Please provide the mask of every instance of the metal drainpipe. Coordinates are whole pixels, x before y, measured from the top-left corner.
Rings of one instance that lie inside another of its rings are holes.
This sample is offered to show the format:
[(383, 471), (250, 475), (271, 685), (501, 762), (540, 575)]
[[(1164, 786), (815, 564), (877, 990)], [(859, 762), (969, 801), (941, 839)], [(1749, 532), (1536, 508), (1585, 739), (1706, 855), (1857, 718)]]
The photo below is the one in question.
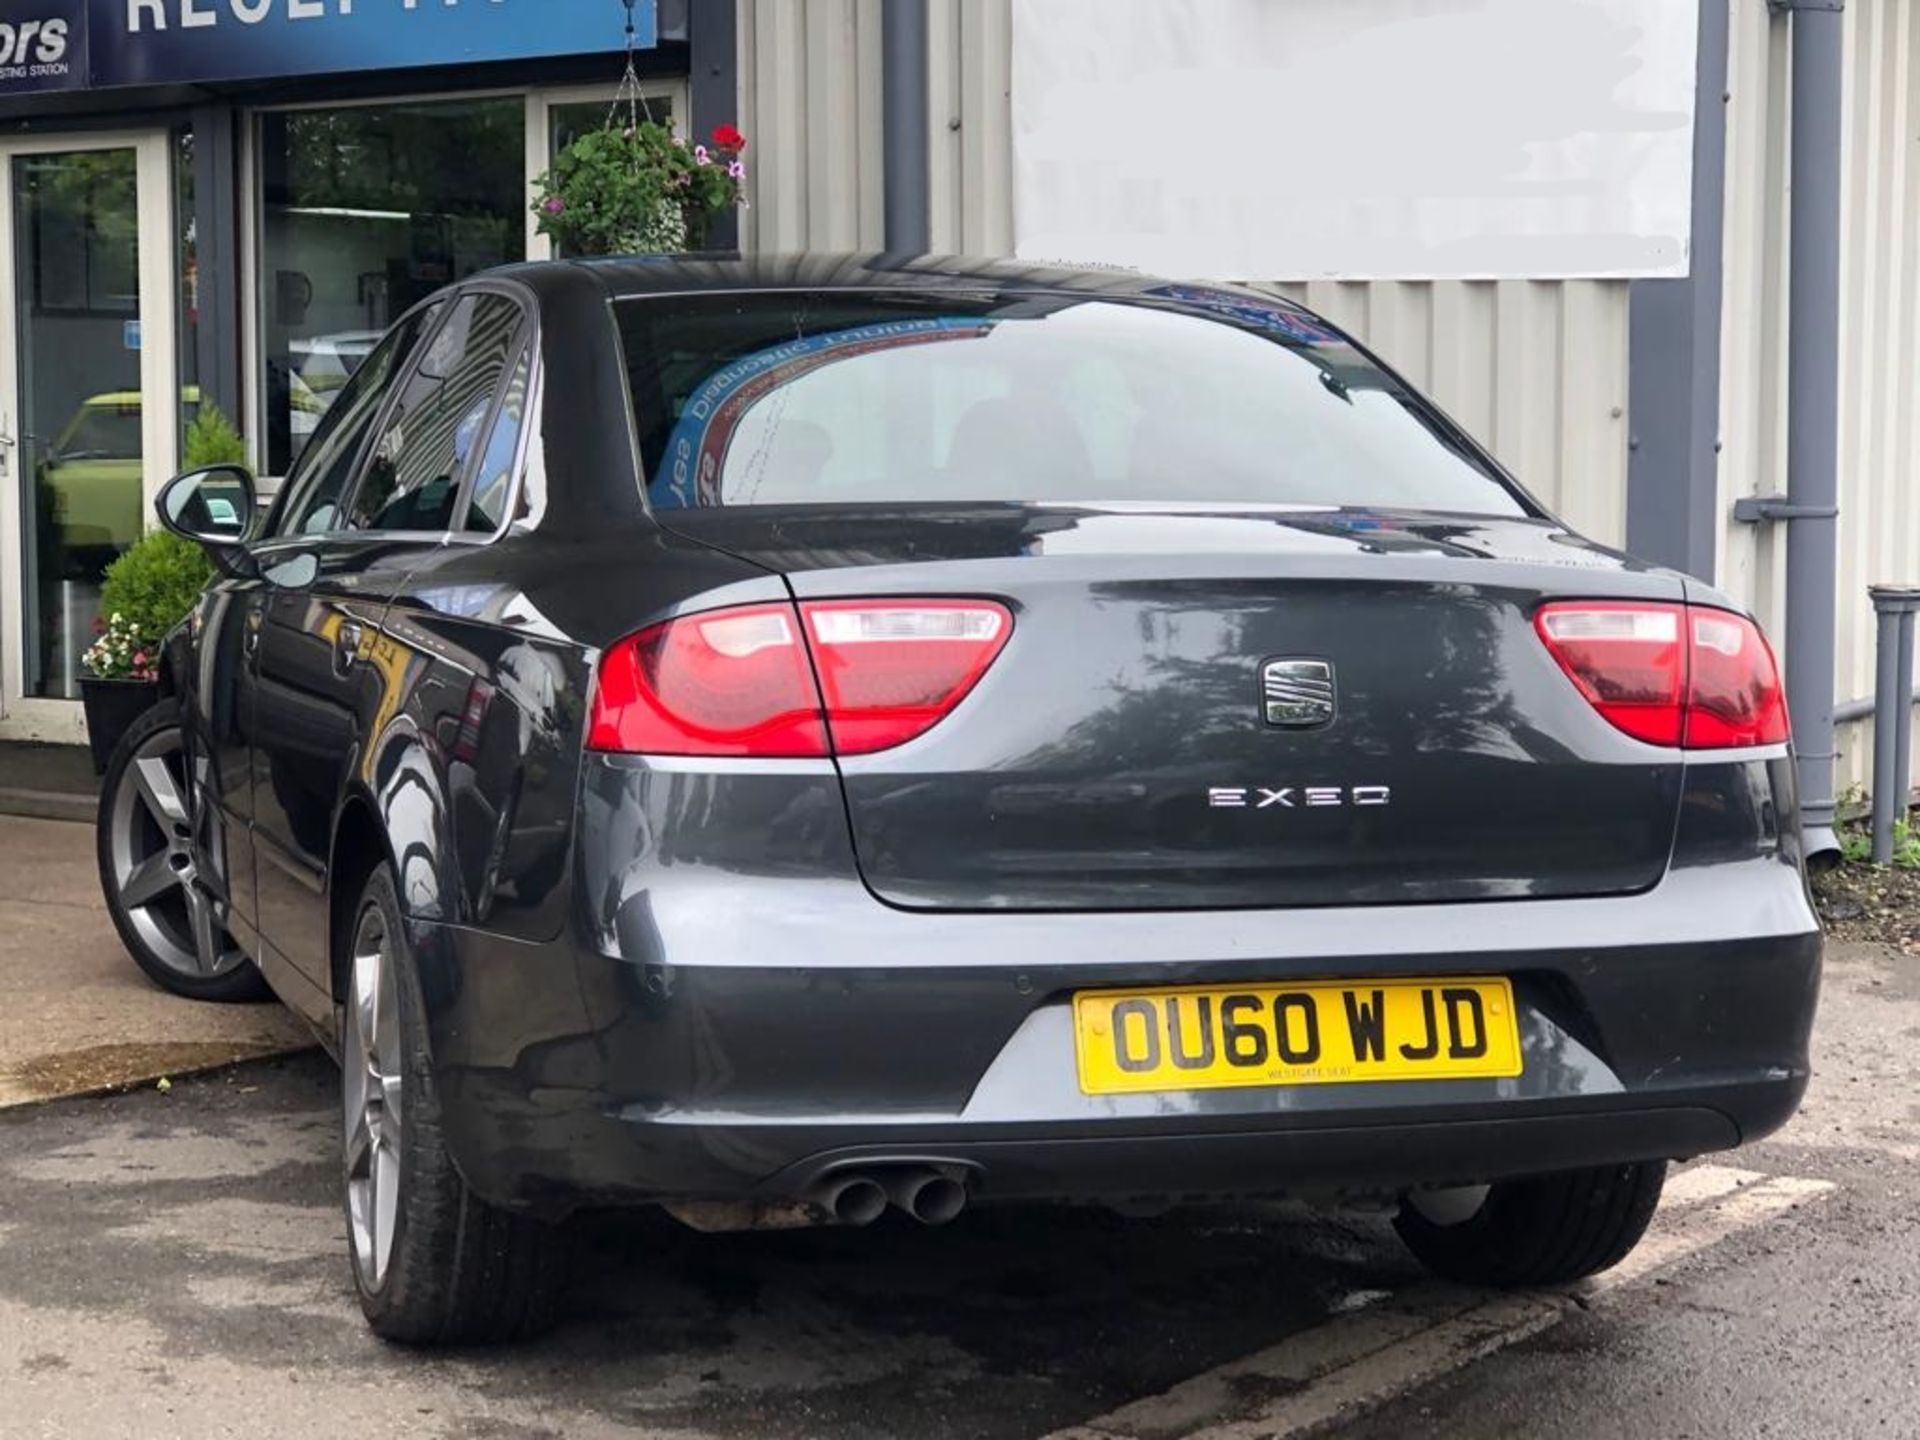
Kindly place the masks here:
[(884, 0), (882, 39), (883, 74), (882, 89), (884, 210), (884, 244), (889, 255), (925, 254), (930, 247), (928, 0)]
[(1786, 682), (1795, 735), (1805, 855), (1835, 851), (1834, 698), (1835, 673), (1840, 226), (1843, 95), (1844, 0), (1771, 0), (1775, 7), (1792, 15), (1790, 260), (1786, 592)]

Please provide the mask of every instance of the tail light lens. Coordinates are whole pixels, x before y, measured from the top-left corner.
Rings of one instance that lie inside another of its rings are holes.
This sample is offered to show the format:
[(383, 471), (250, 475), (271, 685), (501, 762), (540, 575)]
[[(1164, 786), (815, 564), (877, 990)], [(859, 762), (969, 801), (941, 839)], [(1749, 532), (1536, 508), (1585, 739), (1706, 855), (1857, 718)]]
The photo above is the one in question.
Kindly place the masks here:
[(937, 723), (971, 690), (999, 654), (1011, 630), (1011, 616), (1004, 607), (986, 602), (901, 601), (805, 602), (801, 607), (808, 629), (834, 747), (840, 754), (862, 754), (890, 748), (920, 735)]
[(589, 730), (590, 750), (668, 755), (821, 757), (829, 752), (818, 696), (793, 609), (783, 603), (744, 607), (690, 616), (660, 624), (612, 646), (602, 659)]
[(1690, 697), (1685, 743), (1694, 749), (1780, 743), (1790, 738), (1790, 721), (1779, 673), (1772, 651), (1758, 627), (1741, 615), (1690, 606)]
[(869, 753), (904, 743), (931, 728), (957, 705), (996, 658), (1011, 631), (1011, 614), (994, 602), (888, 599), (746, 606), (685, 617), (658, 625), (614, 645), (602, 659), (588, 736), (590, 750), (627, 753), (800, 758)]
[(1638, 602), (1570, 602), (1545, 605), (1535, 616), (1536, 628), (1549, 651), (1592, 706), (1617, 729), (1649, 743), (1690, 748), (1719, 748), (1781, 743), (1790, 735), (1788, 716), (1775, 658), (1758, 628), (1742, 616), (1707, 607)]

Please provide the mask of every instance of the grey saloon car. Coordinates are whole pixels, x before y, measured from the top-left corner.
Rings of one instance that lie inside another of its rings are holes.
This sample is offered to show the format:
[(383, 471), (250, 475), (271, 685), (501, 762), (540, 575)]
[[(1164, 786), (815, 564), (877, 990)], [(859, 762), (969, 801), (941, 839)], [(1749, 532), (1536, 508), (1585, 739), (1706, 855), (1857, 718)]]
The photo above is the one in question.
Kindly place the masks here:
[(183, 475), (161, 494), (162, 520), (208, 547), (220, 574), (168, 646), (164, 700), (121, 741), (102, 794), (101, 879), (126, 944), (159, 984), (213, 1001), (274, 990), (341, 1060), (340, 1188), (358, 1293), (380, 1335), (419, 1343), (522, 1335), (552, 1320), (563, 1294), (569, 1215), (584, 1206), (655, 1205), (702, 1229), (952, 1220), (970, 1206), (1079, 1201), (1135, 1211), (1200, 1199), (1298, 1194), (1385, 1202), (1413, 1253), (1446, 1277), (1495, 1285), (1565, 1281), (1616, 1263), (1648, 1226), (1669, 1161), (1752, 1142), (1791, 1117), (1805, 1087), (1822, 943), (1804, 880), (1786, 708), (1768, 641), (1725, 595), (1576, 535), (1375, 356), (1316, 314), (1259, 290), (1003, 263), (817, 256), (565, 262), (497, 270), (450, 288), (400, 319), (346, 381), (269, 509), (238, 469)]

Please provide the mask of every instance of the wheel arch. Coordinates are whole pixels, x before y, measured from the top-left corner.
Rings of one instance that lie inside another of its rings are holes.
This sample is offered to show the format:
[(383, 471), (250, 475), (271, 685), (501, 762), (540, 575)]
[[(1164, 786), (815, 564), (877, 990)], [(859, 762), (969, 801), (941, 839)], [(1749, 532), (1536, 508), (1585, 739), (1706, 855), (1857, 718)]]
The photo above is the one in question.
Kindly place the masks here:
[(326, 951), (329, 961), (329, 994), (336, 1005), (345, 992), (350, 932), (354, 917), (353, 912), (368, 876), (383, 862), (392, 865), (392, 853), (388, 838), (371, 798), (358, 791), (348, 794), (334, 823), (327, 866), (327, 922)]
[(333, 997), (338, 998), (353, 909), (368, 874), (382, 861), (390, 866), (403, 914), (409, 921), (458, 922), (464, 914), (454, 855), (444, 773), (409, 718), (398, 719), (373, 751), (371, 763), (353, 762), (354, 777), (336, 815), (328, 862), (328, 953)]

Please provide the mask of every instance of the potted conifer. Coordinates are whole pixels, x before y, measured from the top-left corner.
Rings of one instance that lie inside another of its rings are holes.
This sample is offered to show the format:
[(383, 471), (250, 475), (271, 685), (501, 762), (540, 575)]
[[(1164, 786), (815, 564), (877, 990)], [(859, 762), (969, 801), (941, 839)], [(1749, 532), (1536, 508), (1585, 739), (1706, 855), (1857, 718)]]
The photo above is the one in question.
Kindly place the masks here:
[[(213, 572), (203, 549), (166, 531), (153, 528), (108, 567), (102, 585), (95, 641), (81, 659), (86, 673), (80, 681), (90, 749), (97, 773), (102, 771), (122, 735), (157, 699), (161, 650), (167, 634), (189, 614)], [(186, 471), (218, 464), (246, 464), (245, 442), (217, 406), (204, 403), (187, 431), (184, 451)]]

